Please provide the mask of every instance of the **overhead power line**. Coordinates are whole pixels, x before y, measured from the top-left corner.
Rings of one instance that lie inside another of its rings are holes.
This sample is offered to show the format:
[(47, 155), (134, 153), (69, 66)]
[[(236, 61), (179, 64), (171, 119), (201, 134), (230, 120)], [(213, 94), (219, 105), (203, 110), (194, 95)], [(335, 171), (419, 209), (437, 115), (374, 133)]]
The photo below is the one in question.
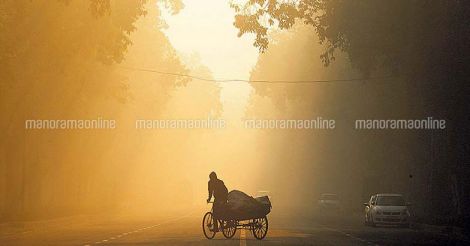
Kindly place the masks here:
[(343, 79), (321, 80), (256, 80), (234, 79), (214, 79), (201, 77), (188, 74), (177, 73), (173, 72), (168, 72), (160, 71), (152, 69), (140, 68), (121, 66), (119, 67), (130, 70), (138, 71), (147, 72), (165, 75), (169, 75), (189, 78), (202, 81), (210, 82), (229, 83), (233, 82), (252, 83), (259, 83), (282, 84), (302, 84), (325, 83), (348, 82), (358, 82), (363, 81), (385, 79), (394, 78), (394, 76), (373, 77), (365, 78), (355, 78)]

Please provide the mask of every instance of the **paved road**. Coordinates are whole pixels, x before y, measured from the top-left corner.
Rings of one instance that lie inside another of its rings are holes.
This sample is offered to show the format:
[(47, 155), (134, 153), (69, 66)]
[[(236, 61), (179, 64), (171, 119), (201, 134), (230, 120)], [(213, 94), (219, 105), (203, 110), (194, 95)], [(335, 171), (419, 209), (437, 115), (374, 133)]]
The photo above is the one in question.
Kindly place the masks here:
[(359, 218), (346, 221), (318, 220), (305, 217), (282, 216), (274, 213), (269, 216), (270, 227), (267, 237), (261, 241), (255, 239), (249, 231), (238, 231), (234, 238), (226, 240), (219, 232), (213, 240), (204, 239), (201, 229), (201, 219), (203, 212), (197, 213), (167, 217), (144, 218), (128, 217), (99, 217), (85, 216), (58, 220), (34, 222), (25, 224), (21, 223), (0, 225), (0, 245), (4, 246), (11, 245), (77, 245), (81, 246), (110, 245), (238, 245), (354, 245), (465, 245), (461, 243), (450, 242), (445, 235), (422, 230), (416, 230), (401, 228), (372, 228), (363, 226)]

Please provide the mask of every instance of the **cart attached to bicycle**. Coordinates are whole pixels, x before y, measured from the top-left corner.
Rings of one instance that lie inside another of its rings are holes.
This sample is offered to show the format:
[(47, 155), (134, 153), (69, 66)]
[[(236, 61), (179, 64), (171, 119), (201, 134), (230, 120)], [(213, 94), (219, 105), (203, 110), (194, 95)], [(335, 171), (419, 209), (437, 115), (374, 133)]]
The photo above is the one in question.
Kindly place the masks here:
[[(254, 198), (250, 198), (256, 201), (257, 204), (248, 211), (239, 209), (237, 210), (231, 209), (228, 205), (224, 212), (218, 215), (217, 221), (218, 219), (219, 228), (227, 239), (232, 238), (238, 229), (247, 229), (251, 231), (256, 239), (261, 240), (265, 237), (268, 231), (268, 222), (267, 215), (271, 210), (271, 204), (268, 197), (264, 196), (265, 197)], [(205, 237), (209, 239), (213, 239), (217, 231), (214, 225), (214, 215), (212, 210), (204, 215), (202, 223), (202, 227)]]

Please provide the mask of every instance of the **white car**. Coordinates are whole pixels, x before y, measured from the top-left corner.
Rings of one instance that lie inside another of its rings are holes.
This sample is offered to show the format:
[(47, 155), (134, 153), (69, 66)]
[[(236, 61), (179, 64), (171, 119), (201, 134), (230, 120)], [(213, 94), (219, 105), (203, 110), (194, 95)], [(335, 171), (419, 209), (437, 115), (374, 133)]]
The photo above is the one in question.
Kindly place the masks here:
[(378, 224), (395, 225), (408, 227), (410, 224), (410, 213), (408, 208), (409, 204), (405, 203), (404, 197), (400, 194), (378, 194), (371, 196), (371, 197), (368, 203), (364, 203), (365, 207), (365, 225), (375, 226)]

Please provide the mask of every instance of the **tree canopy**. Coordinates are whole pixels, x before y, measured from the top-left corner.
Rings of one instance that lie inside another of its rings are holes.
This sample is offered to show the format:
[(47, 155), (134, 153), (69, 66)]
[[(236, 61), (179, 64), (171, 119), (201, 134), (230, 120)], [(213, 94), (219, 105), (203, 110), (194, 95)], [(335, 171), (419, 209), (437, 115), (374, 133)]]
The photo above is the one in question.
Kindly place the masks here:
[[(459, 52), (468, 51), (469, 36), (468, 19), (470, 7), (467, 1), (451, 0), (447, 1), (407, 0), (385, 1), (366, 0), (360, 1), (338, 0), (297, 0), (293, 1), (275, 0), (248, 0), (241, 3), (231, 3), (236, 13), (234, 25), (239, 29), (239, 35), (253, 32), (256, 36), (254, 44), (262, 53), (266, 50), (270, 41), (270, 30), (277, 29), (289, 29), (297, 22), (302, 22), (313, 27), (321, 43), (326, 43), (326, 48), (320, 57), (325, 65), (329, 65), (335, 58), (335, 51), (341, 51), (346, 52), (353, 65), (366, 74), (380, 68), (406, 72), (414, 71), (419, 65), (415, 63), (440, 63), (433, 59), (446, 57), (448, 63), (462, 58)], [(429, 67), (434, 65), (430, 64), (420, 67)]]

